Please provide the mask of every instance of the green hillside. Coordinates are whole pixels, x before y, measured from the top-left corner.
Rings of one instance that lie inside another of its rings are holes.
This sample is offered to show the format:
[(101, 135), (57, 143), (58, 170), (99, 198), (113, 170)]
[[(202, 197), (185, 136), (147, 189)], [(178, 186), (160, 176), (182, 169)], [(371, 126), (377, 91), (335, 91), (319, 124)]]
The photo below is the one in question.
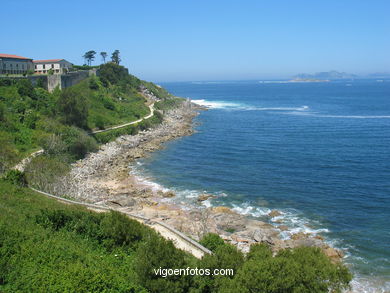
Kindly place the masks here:
[[(86, 136), (89, 131), (95, 129), (103, 129), (111, 126), (134, 121), (150, 113), (147, 103), (151, 104), (140, 92), (140, 87), (144, 87), (161, 99), (156, 104), (156, 108), (164, 109), (170, 105), (174, 105), (178, 100), (163, 89), (149, 82), (142, 81), (128, 73), (126, 68), (112, 63), (108, 63), (100, 66), (100, 77), (93, 76), (72, 87), (50, 93), (38, 85), (34, 87), (29, 80), (0, 79), (0, 143), (2, 147), (0, 151), (0, 174), (31, 152), (41, 148), (47, 149), (49, 153), (58, 152), (72, 160), (82, 158), (87, 152), (95, 150), (98, 142), (106, 142), (116, 136), (112, 133), (105, 135), (100, 135), (95, 138)], [(116, 135), (127, 133), (135, 134), (140, 127), (144, 129), (161, 122), (162, 116), (157, 111), (154, 117), (135, 126), (117, 132)]]

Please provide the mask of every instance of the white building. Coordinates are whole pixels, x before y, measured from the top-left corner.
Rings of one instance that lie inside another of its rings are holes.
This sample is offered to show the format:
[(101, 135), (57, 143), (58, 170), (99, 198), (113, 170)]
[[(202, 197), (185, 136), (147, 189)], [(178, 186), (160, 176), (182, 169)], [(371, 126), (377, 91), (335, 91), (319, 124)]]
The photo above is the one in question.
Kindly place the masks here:
[(34, 70), (36, 74), (47, 74), (51, 68), (54, 74), (59, 74), (66, 73), (73, 65), (69, 62), (64, 59), (51, 59), (47, 60), (35, 60), (33, 61), (34, 65)]
[(33, 62), (31, 58), (27, 58), (15, 55), (5, 54), (1, 54), (0, 52), (0, 74), (26, 74), (29, 69), (32, 73), (34, 71), (34, 67)]

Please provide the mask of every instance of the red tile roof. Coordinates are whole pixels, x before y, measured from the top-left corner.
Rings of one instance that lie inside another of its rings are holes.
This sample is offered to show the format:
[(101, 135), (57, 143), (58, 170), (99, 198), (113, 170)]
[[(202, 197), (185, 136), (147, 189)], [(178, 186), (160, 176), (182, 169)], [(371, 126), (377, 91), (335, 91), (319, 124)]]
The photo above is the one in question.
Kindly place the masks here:
[(62, 60), (65, 60), (63, 59), (48, 59), (46, 60), (35, 60), (32, 62), (37, 63), (51, 63), (58, 62)]
[(32, 60), (31, 58), (27, 58), (15, 55), (8, 54), (4, 54), (0, 53), (0, 58), (10, 58), (19, 59)]

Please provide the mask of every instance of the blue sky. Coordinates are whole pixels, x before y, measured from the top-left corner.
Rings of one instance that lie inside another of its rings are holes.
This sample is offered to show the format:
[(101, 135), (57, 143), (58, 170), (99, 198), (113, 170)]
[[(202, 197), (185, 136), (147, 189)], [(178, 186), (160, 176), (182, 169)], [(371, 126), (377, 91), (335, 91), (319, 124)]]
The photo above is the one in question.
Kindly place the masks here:
[[(20, 55), (37, 59), (64, 58), (76, 64), (83, 64), (82, 54), (88, 50), (111, 52), (116, 49), (120, 50), (123, 63), (134, 74), (144, 79), (156, 81), (255, 79), (288, 77), (301, 72), (311, 73), (321, 71), (336, 70), (359, 74), (390, 71), (390, 0), (361, 0), (293, 1), (289, 0), (267, 1), (258, 0), (222, 1), (184, 0), (92, 1), (86, 0), (40, 1), (2, 0), (0, 7), (1, 31), (0, 52)], [(100, 57), (96, 57), (95, 64), (100, 63)]]

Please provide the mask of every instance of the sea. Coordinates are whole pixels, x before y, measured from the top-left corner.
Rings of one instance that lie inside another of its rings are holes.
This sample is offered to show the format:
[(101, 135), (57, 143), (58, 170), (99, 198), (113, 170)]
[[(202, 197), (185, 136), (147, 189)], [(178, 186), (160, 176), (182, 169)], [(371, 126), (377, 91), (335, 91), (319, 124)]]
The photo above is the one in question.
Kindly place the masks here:
[[(293, 233), (303, 232), (322, 235), (329, 244), (345, 252), (344, 262), (349, 266), (354, 275), (352, 283), (353, 292), (390, 292), (390, 80), (339, 80), (341, 81), (295, 83), (280, 81), (181, 82), (160, 84), (174, 95), (190, 99), (195, 103), (208, 107), (195, 120), (196, 133), (167, 143), (165, 149), (155, 152), (151, 157), (139, 160), (134, 172), (151, 184), (176, 191), (178, 195), (175, 201), (184, 206), (196, 203), (197, 196), (202, 193), (210, 193), (218, 196), (203, 203), (204, 207), (225, 205), (240, 213), (260, 219), (289, 226), (290, 230), (281, 234), (286, 239)], [(273, 208), (281, 211), (282, 215), (270, 220), (266, 216)]]

